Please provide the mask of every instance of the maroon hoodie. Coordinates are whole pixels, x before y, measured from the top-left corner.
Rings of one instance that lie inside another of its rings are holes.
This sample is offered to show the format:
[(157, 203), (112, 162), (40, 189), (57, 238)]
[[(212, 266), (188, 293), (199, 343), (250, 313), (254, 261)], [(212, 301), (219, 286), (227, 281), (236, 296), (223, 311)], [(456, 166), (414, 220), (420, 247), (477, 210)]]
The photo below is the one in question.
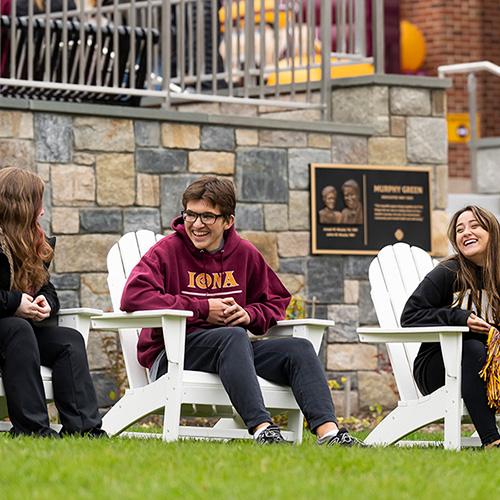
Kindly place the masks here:
[[(256, 248), (238, 235), (233, 226), (224, 232), (224, 248), (214, 253), (196, 249), (185, 231), (183, 221), (180, 216), (171, 224), (175, 232), (156, 243), (144, 256), (132, 271), (125, 285), (121, 301), (121, 310), (131, 313), (138, 310), (177, 309), (193, 311), (193, 317), (187, 319), (187, 333), (200, 329), (216, 328), (207, 321), (209, 309), (208, 299), (231, 297), (246, 310), (250, 317), (250, 324), (245, 327), (254, 334), (262, 335), (279, 320), (284, 318), (286, 308), (290, 299), (290, 294)], [(164, 346), (161, 329), (144, 328), (141, 332), (138, 343), (138, 360), (141, 365), (149, 368)]]

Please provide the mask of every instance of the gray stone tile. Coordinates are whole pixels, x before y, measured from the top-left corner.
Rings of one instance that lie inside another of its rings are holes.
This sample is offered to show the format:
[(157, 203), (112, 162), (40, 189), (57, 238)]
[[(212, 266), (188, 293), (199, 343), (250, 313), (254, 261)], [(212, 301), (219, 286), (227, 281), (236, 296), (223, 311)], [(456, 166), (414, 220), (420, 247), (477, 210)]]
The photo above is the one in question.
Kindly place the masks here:
[(234, 151), (235, 147), (235, 135), (234, 128), (229, 127), (211, 126), (203, 126), (201, 130), (201, 149), (205, 150), (226, 151)]
[(137, 149), (135, 156), (135, 163), (137, 172), (153, 174), (165, 174), (179, 172), (183, 172), (187, 170), (188, 160), (188, 153), (183, 150), (153, 149)]
[(54, 286), (57, 290), (78, 290), (80, 286), (80, 275), (77, 273), (65, 273), (59, 274), (53, 273), (55, 274), (51, 274), (51, 281)]
[(71, 159), (73, 134), (72, 129), (72, 119), (69, 115), (35, 113), (34, 117), (35, 133), (35, 155), (37, 161), (44, 162), (69, 163)]
[(161, 223), (163, 228), (170, 228), (170, 224), (172, 219), (180, 214), (182, 207), (182, 203), (181, 201), (182, 195), (186, 188), (199, 177), (198, 175), (186, 174), (179, 174), (175, 175), (165, 175), (160, 177), (160, 185)]
[(237, 195), (239, 200), (249, 202), (270, 202), (275, 203), (284, 202), (288, 202), (288, 187), (287, 156), (285, 151), (277, 149), (239, 149), (237, 153), (236, 162), (236, 177)]
[(375, 256), (347, 256), (344, 260), (344, 279), (368, 279), (368, 272), (369, 266)]
[(159, 209), (149, 208), (132, 208), (124, 210), (123, 219), (123, 232), (125, 233), (142, 229), (147, 229), (159, 234), (161, 231), (160, 213)]
[(305, 270), (305, 259), (299, 258), (281, 258), (280, 261), (280, 269), (279, 267), (281, 273), (298, 274), (304, 274)]
[(61, 290), (57, 293), (59, 300), (61, 308), (71, 308), (80, 307), (79, 295), (77, 291), (69, 290)]
[(236, 207), (236, 225), (237, 229), (242, 230), (264, 230), (264, 222), (262, 205), (258, 204), (253, 204), (239, 203)]
[(331, 163), (331, 151), (323, 149), (299, 149), (291, 148), (288, 153), (289, 173), (289, 185), (290, 189), (309, 189), (309, 163)]
[(320, 256), (318, 257), (310, 257), (307, 261), (307, 266), (306, 285), (308, 298), (312, 299), (314, 295), (320, 302), (324, 302), (332, 304), (343, 302), (343, 258), (338, 256)]
[(121, 233), (123, 227), (121, 210), (117, 209), (111, 209), (90, 208), (88, 209), (80, 209), (80, 233)]
[(157, 121), (143, 120), (136, 120), (134, 123), (134, 127), (135, 139), (137, 146), (148, 147), (158, 147), (160, 144), (160, 125)]

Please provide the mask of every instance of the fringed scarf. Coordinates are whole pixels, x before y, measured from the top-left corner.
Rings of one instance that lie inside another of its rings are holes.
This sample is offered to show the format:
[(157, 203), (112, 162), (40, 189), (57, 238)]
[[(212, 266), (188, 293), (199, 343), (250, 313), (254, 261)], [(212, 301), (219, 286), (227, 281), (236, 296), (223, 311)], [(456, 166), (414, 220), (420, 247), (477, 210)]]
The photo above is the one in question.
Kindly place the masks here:
[(487, 390), (488, 405), (496, 410), (500, 410), (500, 332), (496, 327), (491, 327), (489, 331), (487, 343), (487, 359), (483, 368), (479, 373), (482, 379), (486, 382)]

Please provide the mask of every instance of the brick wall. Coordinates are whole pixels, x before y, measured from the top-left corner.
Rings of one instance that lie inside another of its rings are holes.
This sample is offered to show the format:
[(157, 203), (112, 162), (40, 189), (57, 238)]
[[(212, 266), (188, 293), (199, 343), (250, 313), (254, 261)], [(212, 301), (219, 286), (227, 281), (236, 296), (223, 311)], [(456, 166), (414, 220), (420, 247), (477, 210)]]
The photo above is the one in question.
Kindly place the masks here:
[[(423, 71), (429, 75), (436, 75), (438, 65), (487, 60), (500, 65), (500, 3), (496, 0), (462, 0), (458, 2), (427, 0), (400, 0), (401, 19), (406, 19), (418, 26), (422, 31), (426, 40), (427, 54)], [(478, 110), (481, 116), (481, 133), (483, 137), (500, 136), (500, 124), (497, 117), (500, 111), (500, 78), (492, 75), (480, 74), (478, 80)], [(465, 75), (453, 76), (453, 88), (447, 91), (448, 113), (462, 113), (468, 111), (468, 107)], [(468, 147), (464, 144), (449, 144), (449, 176), (470, 176), (470, 169)]]

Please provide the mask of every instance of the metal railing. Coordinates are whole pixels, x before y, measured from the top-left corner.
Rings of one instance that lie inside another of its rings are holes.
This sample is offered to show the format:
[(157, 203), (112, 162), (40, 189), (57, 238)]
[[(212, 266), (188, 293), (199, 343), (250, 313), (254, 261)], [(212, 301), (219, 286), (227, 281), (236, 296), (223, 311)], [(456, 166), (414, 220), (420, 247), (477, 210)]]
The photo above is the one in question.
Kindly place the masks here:
[[(380, 49), (380, 29), (383, 35), (383, 0), (151, 0), (144, 1), (92, 0), (94, 7), (89, 7), (89, 0), (12, 0), (10, 12), (2, 12), (0, 46), (1, 61), (0, 94), (48, 99), (87, 100), (110, 102), (138, 101), (141, 97), (159, 97), (165, 107), (180, 101), (238, 102), (302, 108), (316, 107), (322, 109), (325, 117), (330, 116), (331, 66), (373, 61), (366, 56), (367, 6), (371, 1), (375, 50)], [(312, 90), (317, 87), (320, 81), (321, 100), (313, 102)], [(299, 91), (305, 98), (294, 99)], [(53, 11), (57, 3), (61, 11)]]
[(474, 193), (479, 192), (478, 165), (478, 154), (482, 145), (479, 138), (477, 118), (478, 114), (477, 93), (477, 80), (476, 73), (485, 71), (500, 77), (500, 66), (488, 61), (478, 61), (476, 62), (462, 63), (438, 66), (438, 77), (443, 78), (449, 75), (458, 74), (467, 74), (468, 108), (470, 132), (469, 133), (470, 138), (469, 143), (470, 158), (471, 178), (471, 188)]

